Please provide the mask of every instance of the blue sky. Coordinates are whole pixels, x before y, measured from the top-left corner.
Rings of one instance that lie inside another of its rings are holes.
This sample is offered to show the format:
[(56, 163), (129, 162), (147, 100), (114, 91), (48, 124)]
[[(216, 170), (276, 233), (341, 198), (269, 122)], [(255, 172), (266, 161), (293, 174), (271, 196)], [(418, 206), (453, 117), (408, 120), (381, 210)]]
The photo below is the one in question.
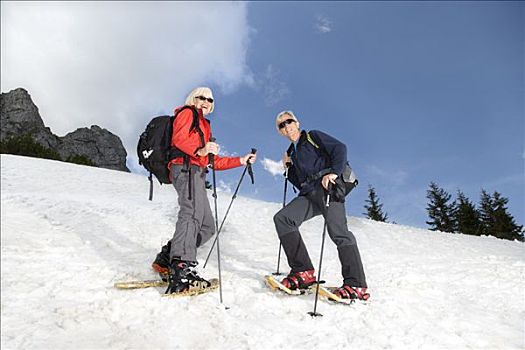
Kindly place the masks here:
[[(180, 104), (194, 86), (207, 85), (213, 88), (217, 103), (211, 116), (214, 133), (224, 152), (242, 155), (252, 147), (259, 149), (259, 159), (279, 160), (289, 143), (275, 132), (274, 118), (283, 109), (293, 109), (305, 129), (320, 129), (347, 143), (350, 163), (356, 169), (361, 185), (350, 195), (347, 206), (350, 215), (362, 216), (368, 183), (374, 186), (391, 221), (426, 228), (426, 191), (431, 180), (454, 195), (459, 188), (476, 204), (481, 190), (498, 191), (510, 199), (509, 208), (519, 225), (524, 223), (524, 27), (524, 5), (519, 2), (449, 2), (354, 2), (148, 3), (28, 3), (2, 2), (2, 93), (23, 85), (33, 97), (47, 125), (62, 135), (79, 127), (98, 124), (121, 136), (128, 151), (130, 168), (138, 172), (134, 150), (136, 138), (152, 115), (166, 112)], [(277, 202), (283, 201), (283, 177), (271, 175), (259, 161), (255, 166), (256, 186), (243, 182), (241, 195)], [(243, 169), (218, 173), (221, 183), (234, 188)], [(289, 190), (288, 200), (295, 195)]]

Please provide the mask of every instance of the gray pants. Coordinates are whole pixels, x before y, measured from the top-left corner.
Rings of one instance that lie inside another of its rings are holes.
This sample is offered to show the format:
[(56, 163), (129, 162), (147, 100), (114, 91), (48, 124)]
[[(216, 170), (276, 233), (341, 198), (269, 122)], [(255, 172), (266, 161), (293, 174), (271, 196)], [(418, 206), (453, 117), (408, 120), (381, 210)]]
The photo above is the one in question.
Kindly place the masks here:
[(304, 196), (298, 196), (278, 212), (274, 216), (275, 227), (293, 273), (314, 269), (306, 248), (299, 232), (299, 228), (302, 223), (318, 215), (323, 215), (327, 224), (327, 230), (330, 237), (337, 247), (342, 268), (343, 283), (355, 287), (367, 287), (366, 280), (359, 252), (355, 238), (352, 232), (348, 230), (345, 207), (344, 203), (331, 201), (329, 207), (325, 208), (325, 192), (320, 185), (311, 192)]
[[(170, 260), (174, 258), (186, 261), (197, 261), (197, 248), (209, 240), (215, 233), (215, 224), (205, 187), (206, 169), (195, 166), (191, 166), (190, 173), (183, 171), (183, 165), (172, 165), (170, 169), (173, 183), (178, 195), (178, 202), (179, 206), (178, 217), (174, 234), (171, 243)], [(191, 175), (191, 201), (189, 198), (189, 182)]]

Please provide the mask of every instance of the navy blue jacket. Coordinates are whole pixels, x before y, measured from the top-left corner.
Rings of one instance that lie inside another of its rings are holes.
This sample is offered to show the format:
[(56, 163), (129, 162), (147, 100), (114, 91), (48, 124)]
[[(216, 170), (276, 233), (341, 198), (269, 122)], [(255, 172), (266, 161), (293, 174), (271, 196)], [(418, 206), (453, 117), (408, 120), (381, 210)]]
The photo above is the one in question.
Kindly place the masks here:
[(317, 130), (311, 130), (309, 133), (313, 140), (320, 148), (316, 148), (307, 138), (307, 133), (303, 130), (299, 139), (296, 145), (292, 144), (289, 149), (289, 154), (292, 161), (292, 165), (288, 171), (288, 179), (296, 188), (300, 189), (299, 195), (305, 195), (314, 189), (316, 185), (320, 184), (322, 178), (311, 179), (322, 172), (331, 173), (341, 175), (347, 160), (347, 150), (345, 144), (327, 134)]

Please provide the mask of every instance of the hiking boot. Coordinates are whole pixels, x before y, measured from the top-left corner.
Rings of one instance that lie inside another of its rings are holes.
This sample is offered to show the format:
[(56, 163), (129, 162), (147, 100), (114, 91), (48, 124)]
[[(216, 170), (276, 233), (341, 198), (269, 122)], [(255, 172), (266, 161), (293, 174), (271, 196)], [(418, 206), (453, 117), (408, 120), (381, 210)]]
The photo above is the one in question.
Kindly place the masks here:
[(183, 261), (174, 259), (170, 266), (168, 280), (169, 284), (165, 294), (178, 293), (185, 292), (194, 289), (200, 289), (210, 287), (211, 283), (198, 275), (196, 271), (193, 268), (198, 264), (195, 262)]
[(171, 241), (168, 241), (168, 243), (162, 247), (161, 252), (158, 253), (152, 265), (153, 270), (155, 270), (160, 275), (163, 280), (166, 280), (168, 273), (169, 273), (170, 257), (169, 257), (171, 245)]
[(367, 288), (361, 287), (352, 287), (347, 285), (343, 285), (343, 286), (335, 290), (333, 293), (338, 296), (342, 299), (359, 300), (365, 301), (369, 299), (370, 295), (371, 294), (367, 293)]
[(282, 284), (291, 290), (306, 289), (313, 284), (316, 283), (316, 278), (314, 274), (314, 269), (305, 271), (292, 273), (292, 272), (280, 282)]

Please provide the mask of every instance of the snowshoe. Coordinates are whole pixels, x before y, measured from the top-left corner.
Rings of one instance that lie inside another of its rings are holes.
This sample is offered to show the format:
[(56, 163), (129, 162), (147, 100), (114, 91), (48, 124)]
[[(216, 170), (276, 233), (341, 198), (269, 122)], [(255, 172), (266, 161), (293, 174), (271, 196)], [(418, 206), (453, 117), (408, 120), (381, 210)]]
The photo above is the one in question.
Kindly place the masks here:
[(332, 291), (333, 295), (334, 294), (341, 299), (345, 300), (360, 300), (365, 301), (369, 299), (370, 295), (371, 294), (367, 293), (367, 288), (361, 287), (352, 287), (347, 285), (343, 285), (343, 286)]
[(283, 279), (280, 283), (284, 286), (290, 290), (307, 289), (312, 285), (316, 283), (316, 278), (314, 274), (315, 270), (306, 270), (308, 271), (296, 272), (290, 272), (288, 276)]
[(170, 265), (168, 281), (169, 284), (165, 294), (180, 293), (196, 290), (206, 289), (212, 285), (212, 283), (199, 276), (196, 271), (192, 268), (196, 266), (196, 262), (183, 261), (174, 259)]

